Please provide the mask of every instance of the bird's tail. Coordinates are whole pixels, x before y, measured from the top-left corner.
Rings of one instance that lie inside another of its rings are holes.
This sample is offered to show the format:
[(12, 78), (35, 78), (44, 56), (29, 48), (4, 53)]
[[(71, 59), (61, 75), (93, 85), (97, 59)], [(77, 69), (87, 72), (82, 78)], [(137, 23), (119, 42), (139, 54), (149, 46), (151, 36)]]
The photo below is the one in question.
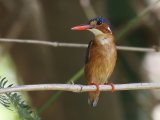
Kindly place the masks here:
[(89, 92), (88, 104), (92, 106), (92, 107), (96, 107), (97, 104), (99, 99), (99, 94), (101, 93)]

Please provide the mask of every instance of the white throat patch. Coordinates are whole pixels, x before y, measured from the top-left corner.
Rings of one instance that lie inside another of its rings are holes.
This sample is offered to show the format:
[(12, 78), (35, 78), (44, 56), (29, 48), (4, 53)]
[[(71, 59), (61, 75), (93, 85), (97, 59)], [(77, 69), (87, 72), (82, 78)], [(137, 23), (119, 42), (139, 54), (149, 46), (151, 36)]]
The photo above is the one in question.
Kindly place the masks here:
[[(106, 37), (102, 36), (98, 38), (100, 39), (97, 41), (99, 41), (101, 45), (109, 44), (110, 41), (109, 38), (104, 38)], [(91, 28), (93, 29), (87, 29), (90, 31), (96, 36), (104, 34), (103, 32), (97, 29)], [(109, 27), (107, 28), (111, 31)]]
[(87, 29), (90, 31), (96, 36), (98, 35), (105, 34), (103, 32), (97, 29), (93, 28), (91, 29)]
[(109, 44), (109, 40), (106, 38), (102, 38), (101, 37), (100, 42), (102, 45)]
[(110, 28), (110, 27), (106, 28), (111, 32), (112, 35), (112, 32)]

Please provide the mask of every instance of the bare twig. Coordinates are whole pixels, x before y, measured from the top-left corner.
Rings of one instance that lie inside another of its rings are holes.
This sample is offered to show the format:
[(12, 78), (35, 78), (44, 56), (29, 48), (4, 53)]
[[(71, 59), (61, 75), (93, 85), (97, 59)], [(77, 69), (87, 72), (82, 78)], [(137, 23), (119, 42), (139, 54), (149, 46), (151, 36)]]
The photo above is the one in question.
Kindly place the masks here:
[[(79, 92), (96, 91), (96, 89), (97, 89), (95, 85), (82, 85), (74, 84), (76, 85), (70, 84), (38, 84), (36, 85), (25, 85), (13, 87), (6, 88), (0, 89), (0, 94), (10, 92), (15, 92), (32, 91), (42, 91), (55, 90), (64, 91)], [(160, 89), (160, 83), (132, 83), (128, 84), (117, 84), (113, 85), (115, 86), (115, 91), (132, 90), (138, 90), (155, 89)], [(100, 91), (112, 91), (112, 87), (109, 85), (100, 85), (99, 88)]]
[(90, 0), (80, 0), (80, 4), (83, 9), (84, 12), (87, 18), (90, 19), (96, 17), (97, 15), (92, 5)]
[[(55, 47), (67, 47), (82, 48), (86, 48), (87, 46), (87, 44), (83, 44), (69, 43), (52, 42), (48, 41), (32, 40), (28, 40), (16, 39), (0, 38), (0, 42), (7, 42), (12, 43), (10, 42), (18, 43), (33, 44), (38, 44), (50, 46)], [(159, 48), (157, 47), (147, 48), (141, 47), (137, 47), (121, 46), (117, 46), (118, 51), (119, 50), (128, 51), (145, 52), (158, 52), (159, 50)]]
[(29, 8), (30, 5), (28, 5), (32, 2), (26, 0), (22, 0), (23, 6), (21, 10), (19, 10), (19, 14), (15, 21), (9, 30), (6, 36), (9, 37), (14, 37), (18, 36), (25, 26), (25, 25), (29, 19), (30, 18), (31, 10)]
[(157, 6), (158, 4), (160, 1), (160, 0), (156, 0), (151, 4), (138, 15), (140, 17), (144, 16), (145, 14), (146, 16), (146, 12), (147, 13), (155, 8), (156, 4)]
[(119, 50), (128, 51), (143, 52), (159, 52), (159, 48), (155, 46), (151, 48), (137, 47), (121, 46), (117, 46), (118, 51)]
[(130, 31), (128, 30), (130, 30), (136, 27), (141, 20), (146, 14), (147, 16), (147, 12), (148, 14), (160, 1), (160, 0), (156, 0), (156, 2), (155, 0), (153, 4), (151, 4), (144, 9), (139, 13), (137, 17), (134, 18), (126, 24), (120, 32), (116, 37), (117, 42), (118, 41), (125, 35)]

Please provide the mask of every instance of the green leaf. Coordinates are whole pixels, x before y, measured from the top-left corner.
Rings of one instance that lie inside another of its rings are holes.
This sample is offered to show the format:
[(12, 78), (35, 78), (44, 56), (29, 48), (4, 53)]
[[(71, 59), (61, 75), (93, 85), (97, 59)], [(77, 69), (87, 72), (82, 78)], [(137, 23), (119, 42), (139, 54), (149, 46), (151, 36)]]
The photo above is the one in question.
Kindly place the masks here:
[[(10, 108), (12, 104), (12, 107), (13, 105), (15, 109), (16, 109), (21, 120), (40, 120), (39, 115), (38, 117), (37, 113), (32, 111), (30, 106), (26, 104), (24, 100), (23, 101), (21, 95), (17, 94), (19, 93), (8, 92), (10, 93), (0, 94), (0, 104), (1, 104), (8, 109), (11, 110)], [(6, 88), (11, 87), (14, 85), (12, 84), (11, 84), (6, 87), (5, 87), (8, 81), (9, 80), (4, 80), (7, 78), (2, 78), (0, 81), (0, 88)]]

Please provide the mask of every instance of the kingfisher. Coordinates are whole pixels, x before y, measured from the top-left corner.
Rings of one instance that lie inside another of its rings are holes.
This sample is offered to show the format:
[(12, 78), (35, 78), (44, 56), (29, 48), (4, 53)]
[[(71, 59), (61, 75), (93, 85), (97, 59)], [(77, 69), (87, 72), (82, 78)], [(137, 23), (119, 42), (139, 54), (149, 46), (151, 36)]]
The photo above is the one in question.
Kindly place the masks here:
[(116, 63), (117, 57), (117, 52), (114, 37), (112, 33), (109, 21), (106, 19), (101, 17), (97, 17), (90, 20), (89, 21), (87, 24), (76, 26), (71, 28), (71, 30), (77, 30), (81, 31), (83, 30), (87, 30), (93, 33), (95, 37), (94, 39), (90, 41), (88, 45), (85, 63), (85, 67), (84, 71), (85, 75), (85, 79), (88, 85), (95, 85), (97, 89), (96, 91), (90, 91), (89, 94), (88, 103), (93, 107), (95, 107), (96, 106), (99, 99), (100, 92), (99, 89), (99, 85), (104, 85), (104, 84), (111, 85), (112, 89), (112, 93), (114, 90), (114, 85), (111, 83), (109, 84), (108, 81), (114, 69)]

